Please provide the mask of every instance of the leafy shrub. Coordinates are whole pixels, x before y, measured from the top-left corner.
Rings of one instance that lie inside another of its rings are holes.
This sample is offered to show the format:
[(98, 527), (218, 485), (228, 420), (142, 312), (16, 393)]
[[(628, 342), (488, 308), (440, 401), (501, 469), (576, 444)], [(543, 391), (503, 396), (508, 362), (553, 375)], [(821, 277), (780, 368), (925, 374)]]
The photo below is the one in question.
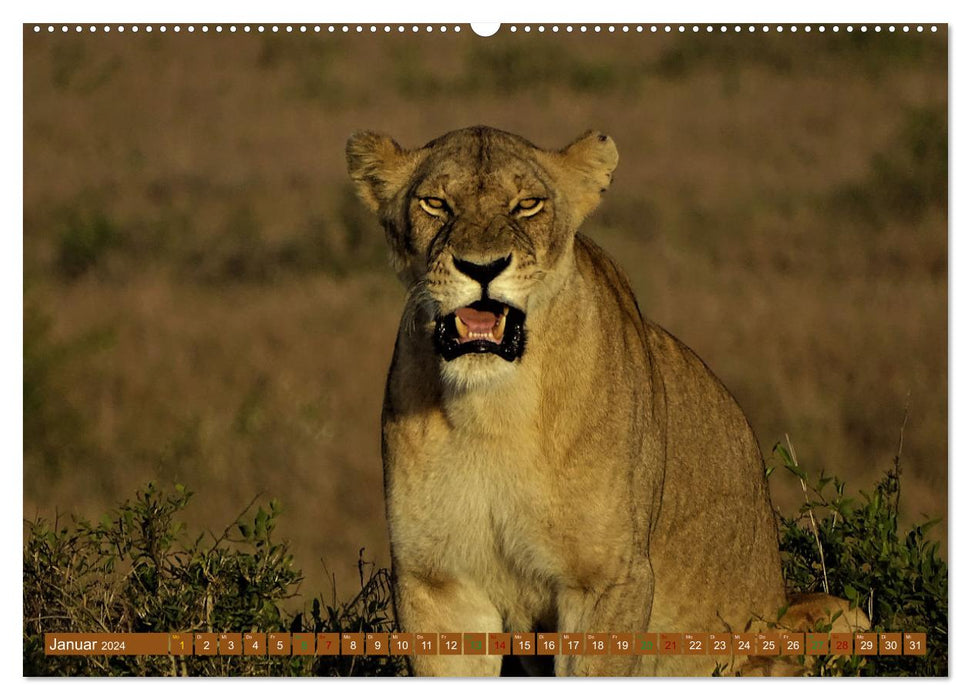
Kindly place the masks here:
[(274, 541), (273, 532), (281, 508), (274, 500), (247, 519), (249, 508), (218, 537), (204, 534), (188, 537), (185, 525), (175, 519), (192, 495), (181, 485), (168, 495), (151, 484), (96, 525), (80, 519), (69, 527), (39, 519), (28, 523), (24, 554), (24, 675), (156, 676), (161, 675), (220, 676), (393, 675), (404, 673), (404, 661), (398, 657), (292, 657), (44, 656), (43, 633), (47, 632), (297, 631), (391, 631), (389, 572), (359, 563), (362, 590), (350, 603), (323, 605), (318, 597), (312, 600), (309, 611), (291, 615), (281, 605), (294, 596), (301, 577), (285, 544)]
[[(791, 593), (825, 592), (845, 598), (868, 614), (873, 632), (926, 632), (927, 652), (926, 656), (814, 657), (811, 668), (814, 675), (910, 676), (947, 676), (948, 599), (947, 564), (939, 557), (939, 543), (927, 540), (927, 533), (938, 520), (912, 525), (902, 537), (898, 532), (900, 485), (900, 455), (891, 469), (879, 480), (872, 492), (861, 492), (859, 500), (845, 496), (845, 481), (821, 474), (812, 487), (807, 473), (799, 466), (791, 448), (778, 444), (772, 451), (787, 470), (799, 478), (807, 497), (797, 516), (780, 518), (780, 539), (784, 578)], [(829, 631), (830, 625), (823, 625), (818, 631)]]

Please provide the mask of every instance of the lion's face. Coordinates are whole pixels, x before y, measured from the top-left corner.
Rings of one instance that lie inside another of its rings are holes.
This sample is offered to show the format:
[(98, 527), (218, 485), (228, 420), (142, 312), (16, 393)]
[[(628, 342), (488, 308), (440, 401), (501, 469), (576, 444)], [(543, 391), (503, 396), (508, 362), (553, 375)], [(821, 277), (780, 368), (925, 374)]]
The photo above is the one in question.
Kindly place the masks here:
[(574, 232), (585, 215), (591, 211), (608, 185), (618, 157), (615, 146), (607, 136), (590, 132), (560, 152), (547, 152), (514, 135), (482, 126), (451, 132), (414, 151), (405, 151), (389, 138), (366, 132), (353, 135), (347, 146), (349, 170), (364, 201), (377, 212), (387, 232), (395, 267), (410, 291), (408, 312), (432, 335), (445, 378), (468, 387), (511, 372), (525, 352), (528, 334), (540, 331), (542, 311), (569, 271)]

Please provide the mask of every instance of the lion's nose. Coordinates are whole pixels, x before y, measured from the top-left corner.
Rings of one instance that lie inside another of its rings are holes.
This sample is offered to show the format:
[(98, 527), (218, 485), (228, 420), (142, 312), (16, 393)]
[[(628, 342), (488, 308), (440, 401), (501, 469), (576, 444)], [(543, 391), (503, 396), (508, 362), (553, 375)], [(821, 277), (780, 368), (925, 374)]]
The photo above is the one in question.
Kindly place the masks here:
[(484, 288), (508, 267), (511, 261), (512, 256), (508, 255), (505, 257), (496, 259), (488, 263), (482, 264), (476, 263), (453, 256), (453, 262), (457, 270), (478, 282)]

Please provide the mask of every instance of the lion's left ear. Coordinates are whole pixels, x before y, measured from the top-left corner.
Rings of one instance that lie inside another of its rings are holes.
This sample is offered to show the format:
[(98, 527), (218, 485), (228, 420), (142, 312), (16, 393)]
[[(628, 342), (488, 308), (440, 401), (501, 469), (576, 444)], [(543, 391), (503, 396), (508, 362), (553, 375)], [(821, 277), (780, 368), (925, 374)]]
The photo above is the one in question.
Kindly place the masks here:
[(568, 194), (573, 209), (575, 225), (578, 225), (599, 204), (602, 193), (606, 191), (612, 180), (613, 173), (618, 163), (619, 156), (615, 143), (608, 135), (595, 131), (588, 131), (559, 152), (552, 154), (561, 176), (561, 186)]
[(417, 160), (415, 152), (403, 150), (391, 137), (369, 131), (360, 131), (352, 134), (346, 145), (346, 153), (348, 172), (357, 188), (358, 195), (372, 211), (377, 212), (405, 186), (413, 171)]

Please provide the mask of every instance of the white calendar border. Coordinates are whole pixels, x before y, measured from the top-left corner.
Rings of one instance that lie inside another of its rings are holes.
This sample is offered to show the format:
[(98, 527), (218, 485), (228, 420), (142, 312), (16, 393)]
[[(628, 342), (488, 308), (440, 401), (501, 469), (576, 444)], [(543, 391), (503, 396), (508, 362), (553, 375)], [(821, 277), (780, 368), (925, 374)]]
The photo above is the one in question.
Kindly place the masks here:
[[(2, 160), (4, 169), (2, 284), (3, 334), (0, 385), (4, 398), (2, 427), (6, 474), (15, 474), (14, 485), (4, 490), (4, 554), (9, 563), (22, 557), (20, 538), (22, 499), (22, 108), (22, 37), (22, 22), (213, 22), (360, 22), (455, 23), (504, 21), (522, 23), (750, 22), (815, 23), (950, 23), (951, 52), (949, 116), (951, 147), (950, 230), (964, 233), (950, 236), (949, 265), (950, 358), (949, 419), (955, 436), (969, 433), (971, 381), (965, 358), (971, 356), (969, 337), (970, 276), (968, 197), (960, 195), (967, 186), (968, 132), (971, 116), (968, 109), (969, 29), (955, 3), (932, 0), (904, 2), (889, 0), (876, 5), (830, 0), (801, 4), (764, 1), (641, 4), (620, 0), (597, 0), (579, 8), (546, 0), (534, 3), (499, 0), (471, 5), (441, 0), (407, 3), (378, 0), (368, 3), (277, 2), (257, 4), (171, 0), (157, 4), (111, 1), (53, 0), (2, 8), (3, 93), (6, 98)], [(623, 695), (717, 692), (719, 697), (734, 698), (767, 691), (797, 698), (866, 693), (875, 690), (850, 679), (789, 681), (783, 686), (757, 688), (754, 684), (773, 681), (735, 681), (614, 679), (574, 682), (504, 679), (495, 683), (462, 681), (381, 681), (349, 687), (362, 679), (327, 679), (324, 686), (285, 687), (286, 679), (257, 682), (231, 681), (233, 694), (244, 697), (283, 692), (324, 694), (372, 692), (384, 696), (477, 698), (501, 692), (549, 693), (548, 682), (557, 682), (555, 693), (569, 697), (597, 695), (606, 691)], [(41, 681), (20, 679), (16, 694), (43, 697), (81, 692), (102, 697), (210, 695), (225, 691), (207, 679), (171, 685), (162, 680)], [(22, 577), (19, 564), (4, 566), (2, 614), (4, 677), (21, 677)], [(952, 682), (916, 681), (890, 685), (888, 680), (875, 680), (882, 696), (930, 692), (952, 695), (969, 677), (967, 645), (960, 633), (949, 639)], [(968, 495), (967, 450), (960, 441), (950, 441), (949, 500), (963, 502), (953, 494)], [(967, 553), (968, 517), (961, 509), (949, 508), (949, 542), (960, 542)], [(949, 576), (967, 584), (967, 562), (952, 545)], [(967, 630), (966, 607), (951, 597), (951, 630)]]

